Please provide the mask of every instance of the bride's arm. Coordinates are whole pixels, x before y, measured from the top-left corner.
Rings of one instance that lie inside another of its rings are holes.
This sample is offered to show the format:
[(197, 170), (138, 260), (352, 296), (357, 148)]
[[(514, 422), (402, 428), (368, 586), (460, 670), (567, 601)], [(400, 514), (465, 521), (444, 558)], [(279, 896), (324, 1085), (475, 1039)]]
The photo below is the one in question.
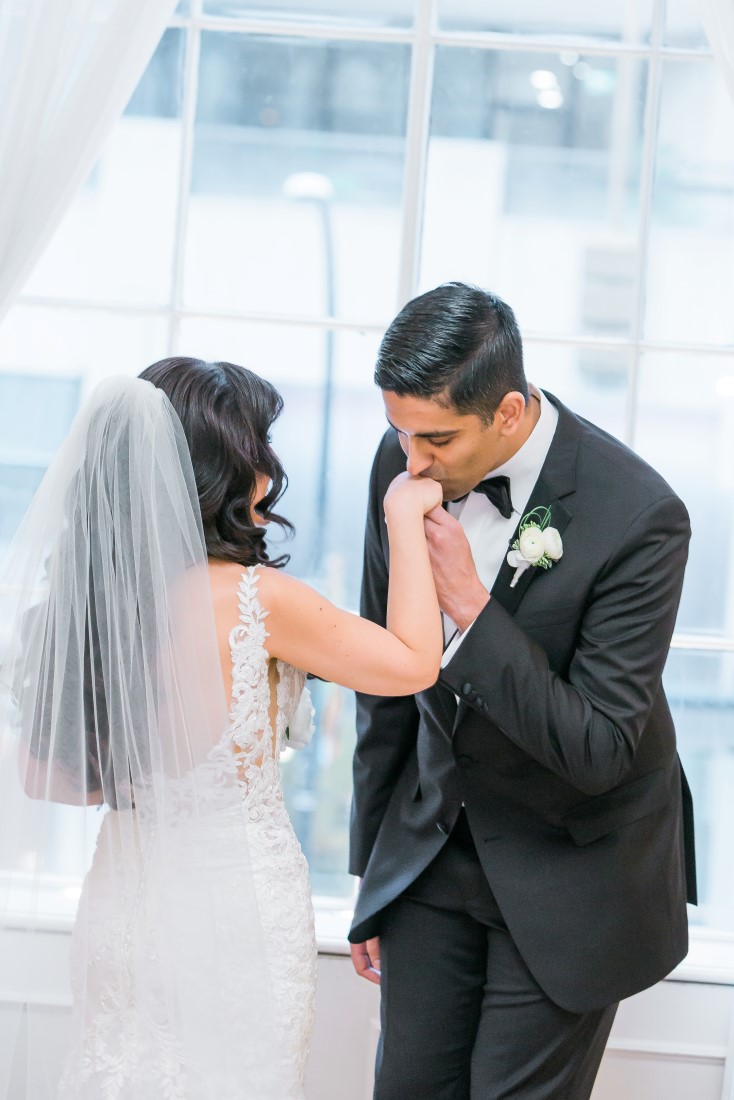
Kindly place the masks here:
[(338, 608), (309, 586), (276, 570), (265, 570), (260, 583), (262, 603), (269, 610), (267, 649), (271, 655), (319, 676), (363, 693), (385, 695), (408, 695), (425, 689), (437, 681), (442, 649), (441, 621), (424, 532), (423, 515), (441, 504), (441, 489), (436, 482), (404, 475), (397, 477), (385, 497), (385, 513), (390, 545), (390, 567), (386, 629)]

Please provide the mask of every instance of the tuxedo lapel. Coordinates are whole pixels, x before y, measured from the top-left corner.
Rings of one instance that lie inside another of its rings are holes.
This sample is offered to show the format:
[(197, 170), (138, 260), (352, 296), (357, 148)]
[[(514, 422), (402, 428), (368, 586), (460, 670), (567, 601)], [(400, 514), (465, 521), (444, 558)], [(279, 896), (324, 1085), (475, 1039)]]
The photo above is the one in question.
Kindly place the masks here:
[[(576, 466), (579, 443), (578, 427), (574, 415), (551, 394), (544, 390), (545, 395), (558, 410), (559, 418), (554, 437), (537, 481), (523, 512), (523, 516), (538, 507), (549, 507), (551, 514), (550, 524), (562, 534), (572, 519), (572, 507), (571, 498), (576, 486)], [(506, 554), (491, 590), (491, 597), (499, 602), (509, 614), (514, 615), (527, 592), (538, 576), (546, 571), (539, 567), (531, 566), (524, 571), (513, 589), (511, 583), (515, 569), (507, 563)], [(467, 705), (460, 699), (453, 728), (454, 733), (467, 709)], [(508, 552), (519, 535), (521, 516), (514, 532), (508, 543)], [(551, 568), (564, 568), (562, 559)]]
[[(546, 396), (557, 409), (559, 417), (554, 437), (537, 481), (523, 512), (523, 516), (537, 508), (546, 507), (550, 509), (550, 525), (562, 534), (572, 518), (572, 503), (569, 499), (575, 491), (576, 481), (576, 466), (579, 442), (576, 418), (554, 396), (546, 392)], [(515, 569), (507, 563), (506, 555), (491, 591), (492, 598), (496, 598), (509, 614), (514, 614), (530, 587), (545, 570), (539, 567), (530, 566), (522, 573), (515, 587), (510, 587)], [(519, 517), (517, 526), (508, 543), (508, 551), (518, 537), (522, 517)], [(551, 568), (563, 568), (562, 559)]]

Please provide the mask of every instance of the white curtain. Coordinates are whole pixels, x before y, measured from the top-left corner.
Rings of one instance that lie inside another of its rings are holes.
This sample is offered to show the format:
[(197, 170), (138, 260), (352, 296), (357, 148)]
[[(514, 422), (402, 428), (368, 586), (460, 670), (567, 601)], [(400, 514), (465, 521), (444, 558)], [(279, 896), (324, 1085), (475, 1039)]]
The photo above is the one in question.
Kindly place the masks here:
[(0, 319), (8, 309), (61, 220), (76, 191), (88, 175), (114, 122), (119, 118), (156, 47), (175, 6), (177, 0), (0, 0)]
[(728, 88), (730, 95), (734, 100), (734, 0), (699, 0), (699, 11), (707, 38)]

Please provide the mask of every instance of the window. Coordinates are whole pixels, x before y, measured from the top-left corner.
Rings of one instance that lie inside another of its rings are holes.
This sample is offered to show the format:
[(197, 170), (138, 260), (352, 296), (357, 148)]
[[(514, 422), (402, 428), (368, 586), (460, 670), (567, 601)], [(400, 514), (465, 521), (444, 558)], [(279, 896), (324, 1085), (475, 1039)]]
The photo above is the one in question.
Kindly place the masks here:
[[(127, 110), (0, 333), (0, 538), (8, 538), (83, 390), (107, 373), (135, 372), (166, 353), (228, 358), (259, 371), (281, 387), (287, 406), (273, 436), (291, 478), (283, 509), (298, 526), (291, 567), (347, 607), (357, 604), (364, 506), (371, 455), (385, 422), (370, 376), (379, 337), (399, 306), (413, 294), (452, 277), (488, 285), (514, 305), (524, 334), (529, 377), (634, 447), (664, 474), (690, 507), (694, 530), (689, 570), (666, 680), (697, 808), (702, 904), (691, 919), (712, 929), (734, 928), (734, 900), (728, 872), (728, 806), (734, 790), (734, 595), (732, 507), (734, 397), (732, 296), (734, 292), (734, 109), (706, 45), (693, 0), (612, 0), (601, 6), (575, 0), (489, 5), (478, 0), (260, 0), (182, 0)], [(354, 886), (345, 872), (354, 720), (350, 693), (317, 684), (318, 733), (310, 749), (284, 762), (289, 803), (322, 904), (348, 910)], [(11, 405), (38, 428), (16, 441), (4, 422)]]
[(4, 550), (12, 537), (54, 453), (67, 433), (77, 409), (79, 400), (80, 380), (74, 377), (50, 379), (28, 373), (15, 374), (8, 370), (0, 374), (0, 553)]

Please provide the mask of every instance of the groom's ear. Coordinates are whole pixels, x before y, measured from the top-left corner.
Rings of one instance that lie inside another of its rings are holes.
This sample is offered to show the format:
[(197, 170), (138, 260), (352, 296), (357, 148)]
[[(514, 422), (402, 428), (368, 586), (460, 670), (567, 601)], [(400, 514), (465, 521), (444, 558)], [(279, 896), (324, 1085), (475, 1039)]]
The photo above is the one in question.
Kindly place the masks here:
[(500, 434), (506, 436), (511, 436), (518, 428), (521, 423), (526, 410), (526, 403), (523, 394), (518, 391), (510, 391), (503, 398), (495, 413), (495, 421)]

